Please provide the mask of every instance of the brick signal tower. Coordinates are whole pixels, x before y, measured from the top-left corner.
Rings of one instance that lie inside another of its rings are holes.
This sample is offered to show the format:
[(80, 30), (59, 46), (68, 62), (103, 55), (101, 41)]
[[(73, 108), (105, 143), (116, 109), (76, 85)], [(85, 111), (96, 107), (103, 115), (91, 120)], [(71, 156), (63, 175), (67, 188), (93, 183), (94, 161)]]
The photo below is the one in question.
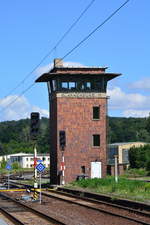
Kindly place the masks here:
[(97, 177), (100, 178), (105, 176), (107, 164), (106, 157), (106, 127), (107, 105), (107, 101), (106, 90), (108, 81), (120, 75), (116, 73), (105, 73), (107, 67), (100, 68), (86, 67), (81, 67), (73, 68), (63, 67), (63, 61), (60, 59), (54, 59), (54, 68), (39, 77), (35, 82), (47, 82), (49, 95), (50, 107), (50, 180), (51, 184), (62, 184), (70, 182), (83, 176), (91, 178)]

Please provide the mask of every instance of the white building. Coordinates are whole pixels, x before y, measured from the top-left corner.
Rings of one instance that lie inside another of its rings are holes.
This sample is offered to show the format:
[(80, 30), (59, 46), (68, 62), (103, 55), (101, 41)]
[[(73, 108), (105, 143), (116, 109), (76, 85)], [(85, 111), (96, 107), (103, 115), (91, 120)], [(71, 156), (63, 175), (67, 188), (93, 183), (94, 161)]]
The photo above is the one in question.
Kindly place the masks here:
[[(9, 161), (11, 163), (9, 164), (16, 162), (18, 162), (20, 164), (21, 168), (33, 168), (34, 166), (34, 156), (33, 154), (21, 153), (15, 153), (17, 154), (13, 154), (0, 156), (0, 163), (3, 160)], [(50, 158), (49, 154), (37, 154), (37, 163), (39, 159), (46, 168), (50, 167)]]

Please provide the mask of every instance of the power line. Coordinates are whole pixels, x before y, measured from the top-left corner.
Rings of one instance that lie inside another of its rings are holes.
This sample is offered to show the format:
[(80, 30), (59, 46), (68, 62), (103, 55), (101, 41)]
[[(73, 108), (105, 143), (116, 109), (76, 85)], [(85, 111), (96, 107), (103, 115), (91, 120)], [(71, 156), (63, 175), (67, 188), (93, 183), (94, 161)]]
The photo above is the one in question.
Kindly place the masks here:
[(41, 60), (31, 71), (32, 72), (29, 72), (21, 82), (20, 82), (12, 89), (10, 91), (5, 97), (6, 97), (12, 93), (14, 91), (22, 84), (23, 84), (28, 77), (44, 62), (47, 57), (51, 55), (51, 54), (60, 44), (64, 39), (70, 32), (75, 26), (83, 16), (85, 14), (95, 1), (96, 0), (92, 0), (82, 12), (80, 15), (69, 28), (62, 36), (58, 41), (54, 47), (44, 56)]
[(114, 16), (117, 12), (127, 4), (130, 0), (125, 1), (119, 8), (118, 8), (109, 16), (99, 25), (89, 34), (84, 38), (74, 47), (66, 54), (64, 56), (62, 59), (66, 58), (68, 55), (69, 55), (76, 49), (91, 36), (100, 28)]
[(26, 89), (21, 92), (19, 96), (18, 96), (9, 103), (4, 107), (0, 110), (0, 114), (3, 110), (4, 111), (10, 106), (18, 100), (21, 96), (35, 85), (35, 83), (31, 83), (33, 84), (29, 85)]
[[(62, 57), (62, 59), (66, 58), (69, 55), (76, 49), (91, 36), (100, 28), (107, 22), (122, 8), (131, 0), (128, 0), (126, 1), (118, 8), (112, 13), (99, 25), (90, 33), (84, 38), (74, 47), (67, 53)], [(34, 83), (33, 83), (26, 89), (17, 97), (5, 107), (1, 110), (0, 111), (1, 112), (3, 111), (11, 105), (26, 92), (30, 89), (36, 84)]]

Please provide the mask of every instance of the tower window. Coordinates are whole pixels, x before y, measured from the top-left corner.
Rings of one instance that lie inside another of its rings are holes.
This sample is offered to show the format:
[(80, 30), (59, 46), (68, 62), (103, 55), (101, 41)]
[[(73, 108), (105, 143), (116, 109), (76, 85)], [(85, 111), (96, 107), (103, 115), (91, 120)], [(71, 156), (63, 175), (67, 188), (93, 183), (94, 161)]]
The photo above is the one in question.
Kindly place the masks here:
[(81, 173), (84, 174), (85, 174), (85, 166), (81, 166)]
[(94, 134), (93, 137), (93, 147), (99, 147), (100, 145), (100, 135), (98, 134)]
[(69, 82), (69, 89), (75, 89), (76, 87), (76, 83), (74, 82)]
[(100, 119), (100, 107), (98, 106), (94, 106), (93, 109), (93, 119), (97, 120)]
[(91, 82), (86, 82), (86, 89), (91, 89)]
[(68, 82), (62, 82), (61, 85), (63, 89), (68, 89)]
[(52, 80), (52, 83), (53, 91), (56, 91), (56, 80)]

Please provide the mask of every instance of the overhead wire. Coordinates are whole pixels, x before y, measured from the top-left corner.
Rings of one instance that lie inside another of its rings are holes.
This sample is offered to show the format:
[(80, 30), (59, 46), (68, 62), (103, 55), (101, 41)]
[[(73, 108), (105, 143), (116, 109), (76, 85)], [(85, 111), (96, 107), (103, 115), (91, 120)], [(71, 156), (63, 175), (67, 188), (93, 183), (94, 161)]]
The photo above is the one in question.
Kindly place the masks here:
[(22, 81), (17, 84), (14, 88), (9, 91), (9, 93), (4, 97), (6, 97), (16, 90), (19, 86), (23, 84), (30, 75), (45, 61), (46, 58), (50, 56), (53, 51), (57, 48), (64, 39), (70, 32), (80, 20), (83, 16), (88, 10), (96, 0), (92, 0), (86, 7), (79, 16), (68, 29), (62, 36), (55, 45), (41, 60), (30, 72), (26, 75)]
[(117, 8), (113, 13), (109, 14), (111, 15), (109, 16), (99, 25), (94, 29), (91, 31), (93, 32), (91, 32), (84, 38), (74, 47), (67, 53), (62, 57), (62, 60), (72, 53), (75, 49), (76, 49), (91, 36), (100, 28), (114, 16), (117, 12), (127, 4), (130, 0), (125, 1), (119, 8)]
[[(36, 83), (33, 83), (30, 85), (25, 89), (17, 96), (15, 96), (17, 97), (13, 99), (13, 100), (0, 110), (0, 113), (4, 111), (10, 106), (14, 103), (25, 93), (32, 88), (35, 84)], [(7, 95), (7, 97), (8, 97), (8, 96)]]
[[(131, 0), (126, 0), (123, 4), (114, 11), (101, 23), (94, 29), (85, 37), (74, 47), (61, 58), (62, 59), (64, 59), (69, 55), (76, 49), (84, 42), (87, 40), (99, 29), (107, 22), (116, 14), (118, 13), (116, 12), (119, 12), (121, 8), (122, 8)], [(32, 83), (29, 87), (22, 92), (21, 93), (18, 97), (11, 102), (5, 107), (0, 110), (0, 112), (4, 111), (7, 108), (12, 104), (26, 92), (30, 89), (36, 84), (34, 83)]]

